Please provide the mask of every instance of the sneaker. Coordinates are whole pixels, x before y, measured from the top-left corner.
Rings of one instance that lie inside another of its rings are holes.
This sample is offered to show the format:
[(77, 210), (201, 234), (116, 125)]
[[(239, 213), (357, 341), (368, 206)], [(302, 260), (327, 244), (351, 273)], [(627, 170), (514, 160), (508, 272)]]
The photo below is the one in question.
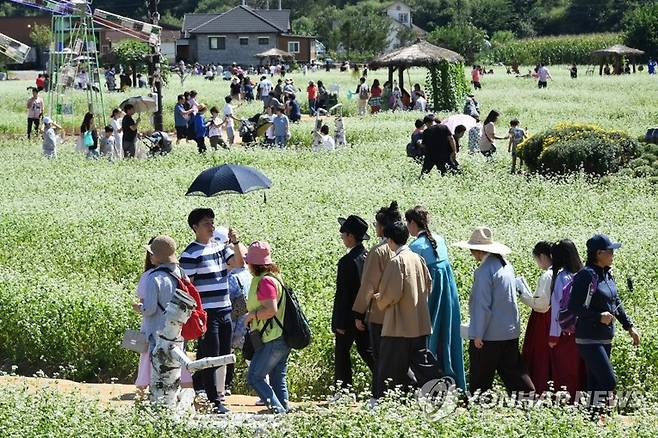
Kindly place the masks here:
[(224, 415), (225, 414), (229, 414), (231, 411), (227, 408), (220, 402), (218, 401), (219, 402), (215, 402), (214, 407), (211, 411), (216, 414), (220, 414)]
[(259, 398), (255, 403), (256, 406), (264, 406), (266, 405), (264, 401), (263, 401)]
[(231, 390), (230, 389), (226, 389), (224, 393), (225, 396), (231, 396), (232, 394)]

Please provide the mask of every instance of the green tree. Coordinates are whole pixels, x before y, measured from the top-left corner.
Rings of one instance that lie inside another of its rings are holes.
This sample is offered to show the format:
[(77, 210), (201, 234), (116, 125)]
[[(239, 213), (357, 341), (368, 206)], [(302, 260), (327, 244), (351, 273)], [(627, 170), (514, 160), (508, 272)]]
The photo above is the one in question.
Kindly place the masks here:
[(133, 84), (135, 84), (137, 71), (143, 72), (147, 69), (149, 61), (149, 56), (151, 52), (149, 45), (143, 42), (135, 40), (123, 40), (114, 48), (114, 52), (117, 58), (118, 63), (130, 67), (133, 77)]
[(486, 32), (470, 23), (457, 23), (441, 27), (431, 32), (427, 38), (430, 43), (444, 47), (457, 52), (463, 56), (467, 62), (473, 62), (478, 54), (484, 47), (484, 42), (486, 38)]
[(644, 50), (649, 57), (656, 57), (658, 54), (658, 2), (652, 4), (639, 7), (627, 13), (623, 21), (623, 26), (626, 44), (632, 47)]
[(53, 37), (50, 27), (43, 25), (37, 25), (35, 22), (32, 26), (32, 29), (29, 36), (33, 43), (36, 47), (36, 58), (37, 64), (41, 67), (43, 64), (43, 51), (48, 48), (49, 48)]
[(471, 2), (470, 14), (472, 22), (475, 26), (485, 30), (490, 34), (496, 31), (505, 30), (509, 30), (515, 21), (516, 17), (510, 0), (479, 0)]

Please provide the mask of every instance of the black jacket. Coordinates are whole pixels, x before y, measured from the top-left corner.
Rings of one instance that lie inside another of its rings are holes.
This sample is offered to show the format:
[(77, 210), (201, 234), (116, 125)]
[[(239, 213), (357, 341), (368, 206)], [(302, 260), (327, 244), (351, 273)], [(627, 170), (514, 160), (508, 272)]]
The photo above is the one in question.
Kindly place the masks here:
[(352, 309), (354, 302), (361, 284), (361, 273), (362, 269), (359, 269), (359, 263), (362, 268), (367, 252), (363, 244), (359, 244), (339, 260), (337, 267), (336, 292), (334, 301), (331, 326), (334, 333), (337, 329), (346, 330), (354, 327), (354, 315)]
[[(607, 342), (611, 341), (614, 335), (614, 323), (607, 325), (600, 322), (601, 313), (606, 311), (613, 314), (626, 331), (633, 325), (626, 314), (620, 300), (617, 287), (609, 269), (602, 269), (598, 267), (589, 265), (575, 275), (568, 306), (569, 311), (578, 317), (576, 325), (576, 340), (596, 341), (598, 340)], [(592, 296), (589, 308), (585, 308), (584, 304), (589, 292), (592, 276), (590, 269), (596, 273), (598, 278), (598, 286), (596, 291)]]

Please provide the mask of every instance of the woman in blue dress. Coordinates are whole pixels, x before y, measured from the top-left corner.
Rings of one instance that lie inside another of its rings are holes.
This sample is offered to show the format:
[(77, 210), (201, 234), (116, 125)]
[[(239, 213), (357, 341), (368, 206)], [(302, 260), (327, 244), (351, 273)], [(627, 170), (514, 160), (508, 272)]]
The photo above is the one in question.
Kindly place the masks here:
[(452, 268), (449, 261), (447, 246), (444, 239), (440, 236), (432, 234), (429, 228), (430, 217), (428, 210), (421, 206), (417, 206), (405, 212), (405, 217), (410, 234), (417, 237), (408, 247), (423, 258), (429, 270), (432, 280), (432, 289), (429, 299), (429, 307), (432, 326), (432, 332), (428, 340), (428, 348), (437, 358), (442, 367), (445, 376), (453, 378), (458, 389), (466, 389), (462, 342), (460, 332), (460, 307), (456, 284)]

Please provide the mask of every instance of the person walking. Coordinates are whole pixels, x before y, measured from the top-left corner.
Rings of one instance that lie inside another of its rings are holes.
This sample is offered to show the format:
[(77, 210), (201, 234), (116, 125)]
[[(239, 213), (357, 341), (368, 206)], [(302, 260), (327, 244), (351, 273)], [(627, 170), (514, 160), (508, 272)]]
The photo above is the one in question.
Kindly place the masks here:
[(368, 225), (363, 219), (355, 215), (351, 215), (346, 218), (338, 218), (342, 243), (349, 251), (339, 260), (337, 268), (336, 289), (332, 313), (331, 328), (335, 338), (335, 382), (343, 388), (348, 388), (353, 384), (352, 375), (351, 349), (353, 344), (356, 344), (357, 351), (370, 370), (374, 370), (372, 353), (367, 330), (358, 330), (354, 323), (353, 306), (361, 284), (361, 277), (367, 253), (363, 242), (370, 239), (367, 233)]
[(435, 166), (443, 176), (448, 170), (457, 170), (456, 161), (452, 157), (456, 157), (457, 149), (456, 141), (448, 127), (442, 124), (437, 124), (429, 127), (424, 130), (422, 136), (422, 143), (424, 154), (424, 159), (421, 171), (421, 176), (429, 173)]
[(95, 115), (91, 112), (87, 112), (84, 117), (80, 127), (81, 142), (85, 149), (87, 158), (91, 159), (95, 159), (99, 157), (98, 146), (98, 140), (99, 142), (98, 133), (95, 124)]
[(430, 231), (430, 215), (426, 208), (417, 206), (406, 211), (405, 216), (407, 227), (411, 235), (417, 238), (409, 246), (410, 250), (422, 257), (429, 271), (432, 282), (432, 289), (428, 302), (432, 332), (428, 339), (427, 346), (429, 351), (435, 355), (443, 371), (444, 375), (454, 380), (456, 387), (464, 391), (466, 390), (466, 383), (463, 359), (462, 341), (460, 332), (461, 322), (459, 298), (455, 278), (448, 256), (448, 250), (444, 238)]
[(123, 142), (122, 119), (124, 115), (122, 110), (118, 108), (114, 108), (111, 114), (111, 120), (110, 125), (112, 129), (112, 134), (114, 139), (114, 143), (111, 155), (112, 160), (119, 160), (123, 158)]
[[(197, 359), (230, 354), (232, 334), (231, 313), (232, 309), (229, 294), (228, 269), (243, 267), (244, 263), (237, 233), (229, 229), (228, 238), (229, 245), (214, 238), (215, 228), (214, 223), (215, 215), (212, 209), (198, 208), (191, 211), (188, 217), (188, 224), (195, 235), (195, 240), (187, 246), (180, 258), (181, 266), (199, 292), (204, 310), (207, 312), (207, 332), (198, 340)], [(218, 393), (215, 375), (216, 368), (210, 368), (194, 373), (194, 386), (196, 390), (205, 390), (209, 402), (213, 404), (216, 412), (223, 413), (229, 412), (222, 404)]]
[(27, 110), (27, 134), (28, 140), (30, 140), (33, 128), (38, 135), (39, 129), (39, 125), (44, 112), (44, 103), (43, 99), (39, 95), (39, 89), (32, 86), (32, 97), (28, 99), (26, 104)]
[(546, 66), (542, 63), (541, 63), (537, 71), (538, 81), (538, 89), (547, 88), (548, 80), (548, 79), (552, 79), (550, 72)]
[(358, 98), (358, 115), (361, 116), (367, 115), (366, 114), (368, 104), (368, 100), (370, 97), (370, 89), (366, 82), (366, 77), (361, 77), (358, 85), (356, 91)]
[(318, 91), (317, 87), (313, 81), (309, 81), (307, 88), (307, 95), (309, 111), (309, 115), (313, 116), (315, 115), (317, 99)]
[(206, 148), (205, 139), (207, 131), (206, 127), (205, 114), (207, 108), (205, 104), (199, 104), (196, 112), (193, 117), (194, 123), (195, 137), (195, 141), (197, 144), (197, 148), (199, 153), (206, 153)]
[(618, 292), (617, 286), (611, 272), (614, 259), (614, 251), (621, 248), (622, 244), (613, 242), (609, 237), (603, 234), (596, 234), (586, 242), (587, 256), (586, 266), (575, 275), (567, 310), (577, 317), (575, 328), (575, 341), (586, 368), (587, 384), (591, 405), (598, 406), (611, 403), (616, 385), (616, 379), (610, 358), (613, 338), (615, 334), (614, 319), (620, 322), (623, 328), (631, 336), (633, 345), (637, 347), (640, 343), (640, 336), (630, 319), (626, 314)]
[[(391, 389), (399, 385), (406, 389), (412, 386), (424, 384), (432, 378), (439, 378), (440, 376), (428, 376), (419, 366), (418, 358), (427, 356), (426, 341), (431, 332), (428, 298), (432, 286), (429, 272), (422, 258), (410, 250), (406, 244), (409, 234), (406, 224), (401, 221), (387, 226), (384, 231), (384, 236), (388, 239), (387, 244), (394, 254), (387, 264), (374, 297), (377, 305), (384, 315), (381, 337), (377, 390), (382, 391), (388, 381)], [(409, 368), (414, 374), (416, 379), (411, 379), (408, 373)], [(377, 399), (383, 396), (383, 391), (373, 397)]]
[(370, 98), (368, 102), (371, 108), (371, 113), (373, 114), (377, 113), (381, 110), (382, 104), (382, 98), (383, 90), (378, 79), (375, 79), (370, 90)]
[(497, 137), (495, 131), (495, 124), (498, 120), (501, 114), (495, 110), (491, 110), (483, 124), (482, 134), (480, 140), (480, 151), (486, 158), (492, 158), (494, 153), (496, 152), (495, 140), (503, 140), (509, 138), (508, 136), (504, 137)]
[(468, 331), (469, 343), (469, 389), (472, 394), (479, 390), (484, 392), (492, 388), (496, 371), (499, 375), (508, 392), (533, 392), (535, 388), (527, 372), (519, 351), (520, 322), (516, 298), (515, 276), (513, 266), (503, 257), (511, 253), (511, 249), (504, 244), (494, 241), (492, 231), (486, 227), (478, 227), (473, 232), (469, 240), (456, 243), (455, 246), (470, 250), (472, 256), (479, 263), (479, 267), (475, 270), (473, 283), (469, 300), (469, 311), (470, 323)]
[(139, 124), (141, 119), (139, 118), (135, 121), (132, 116), (135, 114), (135, 108), (131, 103), (124, 106), (125, 117), (124, 115), (121, 123), (123, 136), (122, 140), (123, 148), (123, 158), (134, 158), (136, 153), (136, 142)]
[[(149, 351), (140, 354), (137, 376), (135, 381), (135, 385), (138, 390), (142, 391), (146, 390), (150, 383), (151, 373), (150, 374), (151, 363)], [(152, 260), (151, 252), (147, 251), (145, 261), (144, 270), (138, 282), (136, 292), (139, 302), (142, 306), (135, 309), (140, 315), (146, 295), (146, 284), (149, 276), (156, 267)], [(140, 331), (145, 334), (148, 340), (149, 335), (144, 323), (144, 317), (141, 322)], [(155, 237), (148, 241), (149, 249), (155, 238)]]
[(551, 318), (549, 338), (551, 375), (555, 390), (561, 390), (565, 387), (571, 397), (570, 401), (574, 403), (577, 392), (585, 389), (585, 369), (576, 344), (574, 330), (563, 330), (559, 321), (565, 294), (573, 284), (573, 276), (582, 269), (583, 265), (576, 246), (572, 241), (566, 239), (558, 242), (552, 248), (552, 274), (553, 279), (551, 285)]
[[(278, 414), (287, 412), (289, 395), (287, 388), (286, 378), (289, 354), (291, 350), (284, 340), (282, 326), (272, 320), (277, 319), (280, 323), (284, 320), (286, 301), (281, 274), (279, 269), (272, 259), (270, 245), (263, 241), (256, 241), (249, 246), (245, 260), (253, 277), (247, 300), (247, 319), (251, 332), (250, 338), (254, 347), (254, 354), (248, 369), (247, 382), (255, 391), (272, 412)], [(259, 339), (258, 345), (253, 343), (254, 337)]]
[(58, 140), (57, 134), (57, 130), (63, 129), (48, 117), (47, 116), (43, 118), (44, 126), (42, 152), (45, 158), (52, 159), (56, 158), (56, 147)]
[(368, 333), (373, 361), (372, 394), (383, 394), (383, 388), (379, 387), (378, 377), (379, 373), (379, 355), (384, 312), (380, 310), (372, 298), (378, 291), (382, 276), (386, 266), (393, 256), (393, 252), (387, 244), (388, 239), (384, 237), (384, 229), (389, 225), (401, 221), (401, 216), (397, 202), (393, 201), (388, 207), (383, 207), (376, 213), (374, 226), (376, 235), (380, 239), (379, 243), (370, 250), (364, 263), (360, 286), (352, 308), (355, 320), (354, 324), (357, 330)]
[(527, 325), (523, 344), (522, 357), (528, 368), (529, 375), (535, 386), (536, 391), (540, 394), (548, 390), (548, 382), (552, 380), (550, 360), (549, 333), (551, 322), (551, 287), (553, 276), (551, 251), (552, 243), (544, 241), (537, 243), (533, 249), (532, 254), (535, 262), (542, 271), (536, 290), (532, 293), (526, 289), (525, 279), (521, 279), (523, 287), (517, 289), (521, 301), (532, 309)]

